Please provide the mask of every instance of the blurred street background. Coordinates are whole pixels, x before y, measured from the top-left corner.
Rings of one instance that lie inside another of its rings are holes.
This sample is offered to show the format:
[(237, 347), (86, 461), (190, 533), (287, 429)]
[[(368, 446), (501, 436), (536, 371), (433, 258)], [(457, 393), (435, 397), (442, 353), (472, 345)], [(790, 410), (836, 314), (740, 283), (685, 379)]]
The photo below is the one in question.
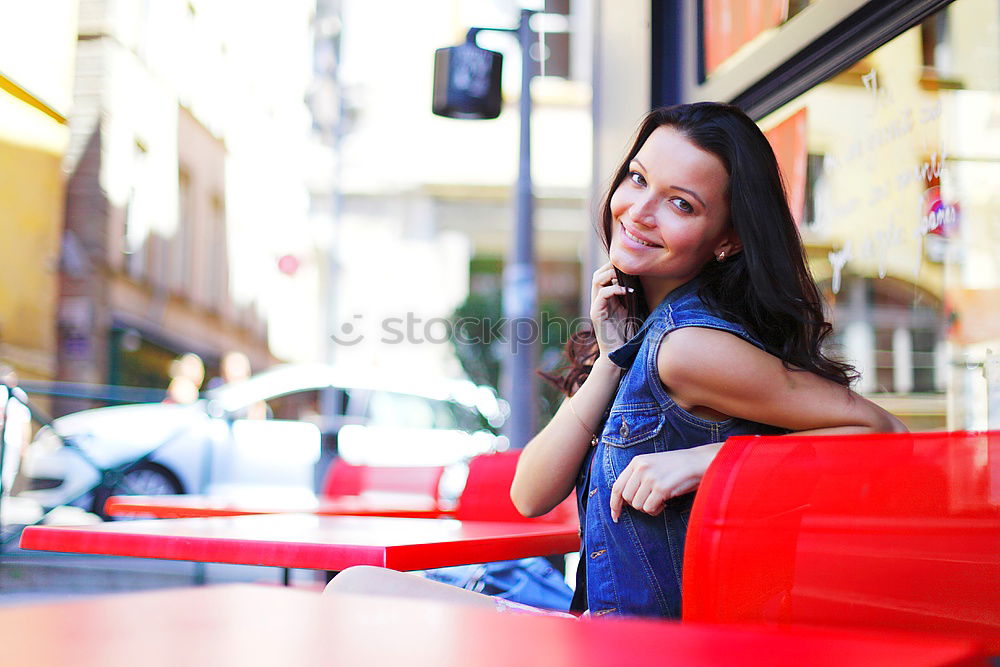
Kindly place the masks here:
[[(709, 99), (739, 103), (763, 127), (776, 151), (813, 274), (830, 302), (833, 350), (862, 370), (858, 389), (918, 430), (983, 429), (1000, 424), (1000, 374), (987, 375), (1000, 349), (1000, 6), (992, 0), (420, 0), (0, 0), (0, 379), (23, 388), (38, 411), (33, 420), (3, 388), (5, 413), (0, 604), (37, 591), (115, 590), (155, 580), (188, 584), (191, 565), (20, 553), (16, 548), (16, 528), (38, 518), (25, 499), (61, 485), (55, 473), (28, 478), (25, 467), (50, 465), (60, 448), (41, 421), (117, 404), (157, 404), (106, 430), (123, 440), (163, 435), (169, 409), (213, 395), (222, 413), (198, 411), (198, 418), (309, 422), (322, 467), (364, 424), (465, 432), (486, 450), (524, 443), (505, 441), (511, 393), (524, 388), (504, 384), (505, 343), (494, 326), (506, 313), (504, 289), (515, 223), (521, 51), (512, 34), (481, 31), (478, 46), (503, 54), (501, 115), (493, 120), (461, 120), (433, 115), (434, 50), (463, 43), (471, 27), (515, 28), (523, 8), (537, 11), (531, 66), (534, 276), (539, 368), (556, 368), (567, 336), (588, 312), (590, 273), (605, 260), (593, 230), (600, 199), (641, 115), (653, 105)], [(295, 371), (303, 399), (283, 399), (291, 384), (238, 399), (205, 393), (288, 363), (299, 370), (322, 366), (339, 379), (310, 384), (314, 371)], [(181, 471), (140, 465), (140, 488), (150, 492), (197, 491)], [(64, 522), (99, 520), (100, 493), (61, 513)], [(537, 425), (553, 412), (561, 396), (538, 377)], [(277, 571), (218, 567), (207, 576), (279, 579)], [(99, 431), (84, 419), (61, 422), (77, 436)], [(315, 492), (323, 474), (308, 476), (287, 472)], [(473, 322), (482, 336), (456, 336), (460, 322)], [(282, 451), (253, 472), (295, 458)], [(197, 355), (193, 379), (182, 368)]]
[[(196, 392), (220, 383), (226, 353), (243, 352), (255, 373), (281, 363), (324, 363), (349, 376), (389, 376), (402, 383), (431, 378), (460, 378), (499, 388), (503, 343), (487, 340), (456, 346), (446, 327), (460, 317), (495, 323), (502, 317), (502, 273), (514, 216), (509, 194), (516, 176), (520, 50), (511, 35), (482, 33), (479, 45), (503, 53), (504, 112), (496, 120), (460, 121), (431, 115), (434, 49), (463, 42), (469, 26), (516, 27), (522, 3), (505, 0), (372, 3), (365, 0), (300, 0), (244, 3), (233, 0), (48, 0), (34, 4), (3, 0), (0, 4), (0, 272), (0, 362), (11, 367), (37, 407), (55, 417), (99, 406), (164, 400), (182, 354), (197, 354), (204, 365)], [(536, 3), (551, 14), (535, 48), (534, 134), (534, 219), (539, 307), (568, 323), (581, 313), (580, 275), (588, 263), (591, 183), (591, 6), (585, 1)], [(102, 583), (142, 579), (127, 567), (94, 558), (20, 554), (8, 536), (8, 562), (0, 570), (0, 597), (44, 585), (74, 589), (66, 575), (77, 562), (105, 573)], [(3, 507), (9, 532), (36, 517), (21, 515), (16, 497)], [(565, 327), (546, 343), (541, 362), (553, 366), (566, 336)], [(170, 578), (184, 565), (151, 561), (139, 570)], [(542, 415), (553, 411), (556, 393), (539, 382)], [(31, 490), (31, 484), (12, 471), (5, 493)]]
[[(499, 316), (500, 276), (512, 221), (509, 197), (517, 166), (518, 43), (506, 35), (483, 33), (480, 45), (504, 52), (508, 110), (495, 120), (470, 123), (431, 115), (434, 48), (462, 42), (469, 25), (509, 27), (517, 23), (519, 4), (513, 1), (394, 3), (301, 0), (246, 3), (225, 1), (65, 1), (3, 4), (3, 65), (37, 104), (9, 99), (21, 115), (4, 123), (3, 170), (5, 237), (2, 340), (4, 360), (15, 363), (23, 378), (165, 389), (171, 359), (191, 351), (203, 358), (209, 378), (218, 375), (220, 358), (229, 350), (242, 350), (257, 371), (280, 361), (327, 361), (351, 368), (460, 377), (470, 370), (479, 382), (496, 382), (495, 359), (471, 357), (464, 368), (452, 344), (426, 323), (458, 312)], [(573, 318), (579, 313), (580, 254), (587, 236), (591, 141), (587, 3), (563, 3), (559, 31), (547, 36), (547, 74), (536, 81), (535, 183), (539, 288), (542, 307)], [(415, 335), (387, 342), (382, 321), (413, 314)], [(49, 405), (59, 414), (94, 404), (63, 397)]]

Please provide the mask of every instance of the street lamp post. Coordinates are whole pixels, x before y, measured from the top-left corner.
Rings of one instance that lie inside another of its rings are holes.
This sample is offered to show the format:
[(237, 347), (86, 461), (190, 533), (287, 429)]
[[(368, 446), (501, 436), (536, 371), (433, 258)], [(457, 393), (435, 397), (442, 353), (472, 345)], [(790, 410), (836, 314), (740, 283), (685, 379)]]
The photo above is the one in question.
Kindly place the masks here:
[(522, 10), (517, 32), (521, 53), (521, 89), (519, 103), (520, 132), (518, 176), (516, 190), (516, 213), (511, 258), (504, 270), (503, 278), (504, 290), (503, 298), (504, 314), (510, 321), (509, 336), (510, 354), (505, 358), (504, 377), (504, 390), (512, 411), (508, 436), (513, 446), (522, 447), (535, 435), (537, 415), (537, 393), (534, 371), (538, 363), (537, 292), (534, 259), (533, 219), (534, 207), (530, 158), (531, 101), (530, 82), (534, 74), (529, 51), (533, 35), (529, 25), (531, 12)]
[[(517, 35), (521, 53), (521, 88), (519, 104), (520, 130), (518, 175), (515, 192), (515, 220), (512, 243), (503, 274), (503, 315), (506, 320), (507, 352), (502, 359), (501, 378), (501, 393), (510, 405), (511, 414), (506, 426), (506, 434), (513, 447), (522, 447), (535, 435), (537, 418), (537, 390), (534, 371), (538, 362), (539, 325), (536, 318), (537, 306), (537, 293), (534, 260), (533, 220), (534, 207), (530, 157), (531, 98), (530, 85), (534, 72), (530, 51), (535, 35), (529, 24), (533, 11), (521, 10), (518, 28), (470, 28), (466, 43), (475, 45), (476, 33), (485, 30), (510, 33)], [(496, 116), (464, 110), (453, 112), (435, 108), (435, 114), (466, 118), (483, 118)], [(465, 80), (474, 80), (476, 72), (464, 71)], [(470, 70), (475, 68), (475, 60), (467, 59)], [(488, 87), (484, 80), (478, 89), (485, 91)], [(498, 70), (495, 74), (497, 87), (499, 74)]]

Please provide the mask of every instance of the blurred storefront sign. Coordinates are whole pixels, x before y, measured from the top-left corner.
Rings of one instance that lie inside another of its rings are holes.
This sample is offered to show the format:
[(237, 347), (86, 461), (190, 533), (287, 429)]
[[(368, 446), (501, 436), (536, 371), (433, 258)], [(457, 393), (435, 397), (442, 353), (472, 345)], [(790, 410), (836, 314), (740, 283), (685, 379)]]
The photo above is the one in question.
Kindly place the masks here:
[(774, 151), (784, 179), (790, 207), (793, 217), (797, 223), (801, 225), (805, 202), (807, 171), (807, 109), (803, 108), (765, 133)]
[(714, 71), (741, 48), (769, 29), (777, 27), (787, 19), (789, 0), (704, 0), (705, 44), (705, 70), (710, 73)]

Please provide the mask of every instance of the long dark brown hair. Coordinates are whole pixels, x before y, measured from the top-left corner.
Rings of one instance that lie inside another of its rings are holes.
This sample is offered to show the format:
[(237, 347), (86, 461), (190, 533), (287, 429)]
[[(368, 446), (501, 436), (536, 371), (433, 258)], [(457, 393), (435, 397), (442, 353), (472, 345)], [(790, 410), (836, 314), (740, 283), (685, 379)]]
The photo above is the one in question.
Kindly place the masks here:
[[(699, 296), (714, 313), (742, 326), (771, 353), (781, 359), (787, 368), (806, 370), (847, 387), (858, 375), (851, 365), (828, 358), (821, 349), (833, 328), (824, 316), (822, 298), (807, 266), (804, 249), (788, 205), (778, 166), (771, 146), (756, 124), (736, 106), (704, 102), (653, 109), (642, 121), (626, 157), (619, 166), (602, 201), (598, 232), (605, 249), (609, 251), (612, 225), (611, 196), (628, 174), (629, 165), (652, 132), (662, 126), (672, 127), (697, 146), (721, 159), (729, 176), (726, 196), (730, 209), (729, 221), (742, 244), (742, 251), (723, 262), (708, 261), (699, 274)], [(585, 380), (598, 356), (596, 337), (590, 328), (574, 332), (566, 346), (567, 366), (556, 371), (541, 374), (571, 396)], [(618, 284), (635, 290), (623, 297), (627, 314), (627, 335), (633, 335), (649, 314), (639, 278), (616, 270)]]

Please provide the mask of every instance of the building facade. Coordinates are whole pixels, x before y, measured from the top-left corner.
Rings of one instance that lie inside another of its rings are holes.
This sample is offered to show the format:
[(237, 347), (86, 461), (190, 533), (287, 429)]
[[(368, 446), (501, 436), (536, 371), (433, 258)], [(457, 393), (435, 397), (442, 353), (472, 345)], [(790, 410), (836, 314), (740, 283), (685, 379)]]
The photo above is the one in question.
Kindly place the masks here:
[[(271, 318), (286, 314), (282, 308), (297, 304), (303, 312), (314, 308), (317, 281), (306, 271), (292, 276), (279, 273), (279, 258), (299, 250), (294, 243), (306, 226), (307, 205), (301, 156), (308, 137), (308, 112), (303, 98), (309, 81), (310, 2), (286, 3), (277, 13), (232, 2), (179, 2), (136, 3), (113, 0), (83, 0), (80, 5), (71, 136), (65, 164), (68, 179), (58, 313), (58, 377), (66, 381), (166, 387), (169, 361), (181, 353), (196, 352), (206, 361), (210, 378), (220, 357), (230, 349), (246, 352), (257, 369), (275, 362)], [(275, 348), (309, 354), (309, 344), (284, 341)], [(252, 28), (266, 28), (270, 39), (259, 45)], [(287, 332), (287, 324), (280, 320), (273, 328)], [(64, 411), (85, 406), (67, 402)], [(312, 296), (309, 309), (301, 306)]]
[(12, 366), (22, 379), (52, 380), (57, 374), (56, 318), (58, 273), (65, 181), (61, 165), (69, 140), (68, 116), (71, 108), (77, 13), (76, 3), (69, 0), (41, 4), (0, 1), (0, 86), (0, 363)]

